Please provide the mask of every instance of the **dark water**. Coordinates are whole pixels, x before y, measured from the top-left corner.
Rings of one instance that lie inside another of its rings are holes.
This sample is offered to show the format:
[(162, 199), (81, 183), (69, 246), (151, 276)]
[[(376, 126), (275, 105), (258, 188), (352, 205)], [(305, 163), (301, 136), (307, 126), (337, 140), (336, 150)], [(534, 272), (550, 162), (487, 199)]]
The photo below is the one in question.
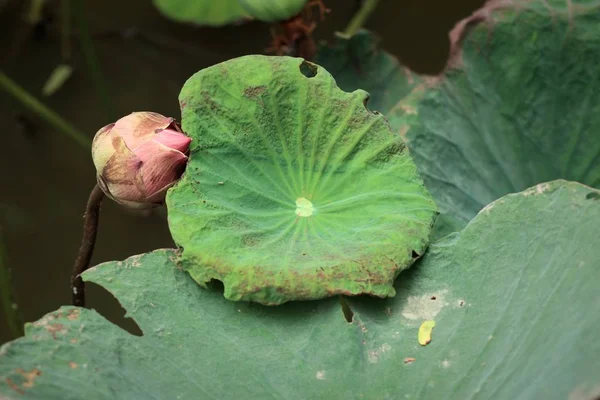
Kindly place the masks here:
[[(90, 154), (68, 138), (50, 128), (4, 93), (0, 93), (0, 226), (20, 306), (26, 321), (33, 321), (71, 300), (69, 284), (72, 265), (80, 242), (82, 215), (89, 192), (95, 183)], [(179, 118), (177, 95), (184, 81), (197, 70), (240, 55), (264, 52), (270, 38), (268, 25), (258, 23), (218, 29), (192, 27), (173, 23), (161, 17), (148, 0), (87, 1), (90, 28), (117, 116), (109, 117), (98, 98), (74, 36), (72, 42), (75, 73), (65, 86), (45, 102), (91, 138), (98, 129), (120, 116), (136, 111), (150, 110)], [(443, 0), (381, 0), (367, 27), (383, 38), (382, 45), (404, 63), (418, 72), (437, 73), (444, 65), (448, 50), (447, 34), (454, 24), (481, 5), (482, 0), (465, 0), (454, 2)], [(41, 88), (52, 70), (60, 61), (60, 25), (58, 15), (43, 29), (27, 33), (20, 8), (26, 1), (14, 0), (0, 11), (0, 68), (36, 97), (41, 98)], [(131, 255), (173, 245), (167, 226), (164, 209), (144, 214), (130, 212), (107, 201), (102, 210), (97, 245), (92, 264), (125, 258)], [(330, 40), (336, 30), (343, 30), (355, 10), (356, 0), (325, 0), (333, 12), (315, 31), (317, 39)], [(89, 285), (88, 305), (131, 330), (136, 326), (123, 318), (124, 312), (114, 298), (102, 289)], [(11, 337), (0, 310), (0, 344)]]

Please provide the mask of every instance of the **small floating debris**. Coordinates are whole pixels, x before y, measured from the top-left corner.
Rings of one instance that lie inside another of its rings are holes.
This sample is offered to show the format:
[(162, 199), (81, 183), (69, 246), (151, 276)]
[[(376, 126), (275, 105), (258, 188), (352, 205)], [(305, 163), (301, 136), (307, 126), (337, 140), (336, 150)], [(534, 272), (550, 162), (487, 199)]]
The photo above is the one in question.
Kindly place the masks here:
[(435, 326), (435, 321), (431, 320), (427, 320), (429, 321), (424, 321), (421, 325), (418, 332), (418, 340), (420, 345), (424, 346), (431, 342), (432, 331)]

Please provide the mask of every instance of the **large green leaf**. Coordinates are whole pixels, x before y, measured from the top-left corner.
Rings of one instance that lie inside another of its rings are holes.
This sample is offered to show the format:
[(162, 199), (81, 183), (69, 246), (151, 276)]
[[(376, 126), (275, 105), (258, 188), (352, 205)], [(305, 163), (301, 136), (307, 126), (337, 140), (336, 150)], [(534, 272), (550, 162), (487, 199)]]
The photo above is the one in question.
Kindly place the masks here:
[[(361, 30), (350, 38), (342, 34), (337, 34), (336, 40), (331, 44), (322, 43), (315, 57), (315, 62), (323, 67), (333, 75), (339, 87), (346, 91), (352, 91), (358, 89), (366, 90), (369, 94), (369, 108), (383, 113), (386, 117), (395, 115), (394, 109), (401, 106), (401, 101), (421, 80), (419, 76), (400, 64), (395, 57), (381, 49), (378, 38), (367, 30)], [(397, 128), (391, 120), (393, 128)]]
[[(559, 178), (579, 181), (595, 187), (600, 187), (600, 73), (600, 3), (596, 1), (570, 1), (519, 1), (516, 11), (504, 2), (493, 2), (457, 26), (452, 35), (452, 57), (445, 72), (435, 79), (427, 79), (417, 84), (410, 95), (394, 106), (405, 95), (404, 74), (400, 68), (391, 68), (392, 62), (380, 52), (374, 52), (372, 57), (341, 58), (341, 51), (331, 54), (340, 56), (333, 60), (329, 49), (323, 48), (317, 59), (326, 67), (346, 64), (339, 71), (332, 69), (333, 76), (345, 82), (343, 87), (348, 90), (359, 87), (371, 92), (373, 103), (382, 103), (380, 110), (386, 115), (393, 127), (403, 135), (427, 186), (434, 196), (441, 212), (436, 228), (438, 236), (462, 228), (485, 205), (505, 194), (522, 190), (537, 183)], [(374, 72), (387, 67), (394, 79), (400, 82), (396, 97), (372, 80)], [(352, 38), (345, 46), (351, 49), (360, 39)], [(495, 11), (493, 5), (504, 4), (505, 8)], [(477, 26), (468, 32), (465, 27)]]
[(167, 17), (176, 21), (192, 23), (200, 25), (221, 26), (239, 21), (249, 17), (248, 15), (238, 0), (154, 0), (155, 6)]
[(248, 14), (261, 21), (270, 22), (287, 20), (301, 12), (308, 0), (238, 0), (241, 5), (246, 11)]
[[(189, 275), (176, 266), (177, 252), (164, 250), (98, 266), (83, 274), (85, 279), (104, 286), (115, 295), (144, 332), (142, 337), (131, 336), (91, 310), (65, 307), (26, 327), (26, 336), (0, 348), (0, 395), (16, 399), (195, 399), (202, 398), (235, 399), (470, 399), (591, 399), (600, 382), (600, 303), (597, 289), (600, 273), (597, 231), (600, 218), (600, 192), (582, 185), (560, 181), (539, 185), (523, 193), (506, 196), (487, 207), (462, 231), (434, 244), (416, 266), (398, 278), (396, 298), (384, 300), (355, 298), (349, 303), (355, 312), (353, 322), (347, 323), (335, 298), (318, 302), (295, 302), (276, 307), (226, 301), (219, 293), (199, 288)], [(416, 333), (423, 320), (435, 320), (432, 341), (426, 346), (419, 346)]]
[(384, 117), (365, 108), (368, 94), (360, 89), (350, 94), (340, 90), (329, 73), (322, 68), (299, 59), (284, 57), (248, 56), (228, 61), (201, 71), (188, 80), (181, 92), (183, 130), (193, 138), (189, 163), (183, 180), (168, 193), (169, 224), (175, 243), (183, 248), (182, 265), (201, 286), (213, 279), (224, 281), (226, 298), (274, 304), (296, 299), (315, 299), (341, 293), (350, 295), (366, 293), (381, 297), (394, 296), (393, 279), (425, 251), (436, 208), (399, 136), (394, 134)]

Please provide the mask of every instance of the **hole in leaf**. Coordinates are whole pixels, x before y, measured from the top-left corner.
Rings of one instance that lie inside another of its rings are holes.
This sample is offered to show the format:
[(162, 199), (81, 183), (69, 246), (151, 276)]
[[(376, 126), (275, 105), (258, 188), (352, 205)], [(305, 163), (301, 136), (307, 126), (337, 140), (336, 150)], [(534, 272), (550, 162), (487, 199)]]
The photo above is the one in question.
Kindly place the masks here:
[(591, 199), (595, 200), (600, 199), (600, 194), (596, 192), (591, 192), (586, 195), (586, 199)]
[[(143, 336), (143, 332), (134, 319), (124, 316), (126, 315), (126, 311), (112, 294), (102, 287), (91, 282), (86, 282), (86, 294), (87, 306), (100, 314), (109, 321), (131, 334), (139, 337)], [(148, 303), (148, 307), (154, 307), (153, 303)]]
[(224, 283), (220, 280), (212, 278), (207, 284), (207, 288), (212, 291), (222, 293), (224, 292)]
[(369, 109), (368, 104), (370, 99), (370, 95), (367, 94), (367, 96), (364, 100), (363, 98), (363, 105), (367, 111), (374, 115), (381, 115), (381, 113), (380, 112)]
[(339, 299), (340, 299), (340, 303), (345, 320), (349, 323), (352, 323), (354, 314), (350, 307), (349, 306), (344, 296), (340, 296)]
[(459, 307), (463, 307), (465, 303), (464, 300), (460, 300), (459, 303)]
[(300, 65), (300, 71), (304, 76), (308, 78), (312, 78), (316, 76), (318, 71), (317, 67), (314, 64), (303, 61)]
[(421, 256), (413, 250), (412, 253), (412, 258), (415, 259), (419, 258)]

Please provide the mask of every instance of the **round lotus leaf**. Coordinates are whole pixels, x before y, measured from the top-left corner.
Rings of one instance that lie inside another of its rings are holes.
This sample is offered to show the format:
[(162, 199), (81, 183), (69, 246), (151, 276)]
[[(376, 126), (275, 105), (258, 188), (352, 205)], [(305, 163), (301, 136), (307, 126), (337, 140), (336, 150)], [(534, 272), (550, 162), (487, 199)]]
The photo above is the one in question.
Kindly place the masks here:
[(244, 19), (249, 17), (240, 4), (238, 0), (154, 0), (154, 4), (166, 17), (179, 22), (193, 23), (199, 25), (220, 26), (230, 24)]
[(181, 264), (200, 285), (215, 279), (224, 282), (226, 298), (276, 304), (296, 299), (316, 299), (338, 294), (355, 295), (365, 293), (380, 297), (394, 296), (393, 281), (400, 271), (408, 267), (426, 249), (432, 224), (437, 213), (435, 204), (425, 187), (400, 136), (394, 133), (383, 116), (367, 109), (368, 94), (360, 89), (349, 94), (339, 89), (331, 75), (324, 69), (301, 59), (286, 57), (245, 56), (197, 72), (184, 86), (180, 95), (183, 129), (192, 139), (190, 160), (183, 178), (168, 194), (169, 225), (175, 242), (183, 249)]
[(267, 22), (282, 21), (290, 18), (300, 13), (308, 0), (238, 0), (240, 4), (247, 13), (256, 19)]

